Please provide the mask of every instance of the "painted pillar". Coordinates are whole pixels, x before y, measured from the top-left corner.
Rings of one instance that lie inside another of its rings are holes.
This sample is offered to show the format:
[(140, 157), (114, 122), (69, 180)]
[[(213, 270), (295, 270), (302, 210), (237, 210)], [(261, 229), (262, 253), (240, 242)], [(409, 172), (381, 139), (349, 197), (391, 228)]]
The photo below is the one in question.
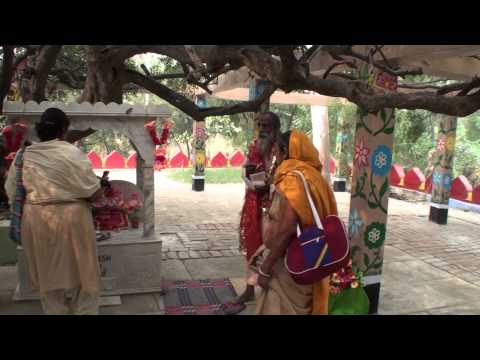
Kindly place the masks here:
[[(349, 219), (349, 233), (351, 241), (351, 254), (353, 261), (353, 266), (364, 273), (365, 288), (370, 300), (370, 313), (378, 313), (378, 307), (386, 230), (388, 202), (389, 196), (389, 176), (392, 164), (392, 150), (395, 119), (393, 109), (383, 109), (376, 114), (363, 112), (359, 109), (357, 118), (354, 142), (354, 153), (351, 196)], [(396, 91), (396, 78), (386, 74), (374, 72), (369, 72), (365, 68), (364, 78), (379, 91)]]
[(322, 164), (322, 174), (330, 185), (330, 153), (329, 148), (330, 144), (329, 133), (328, 110), (327, 106), (316, 105), (312, 105), (311, 110), (312, 132), (313, 142), (315, 146), (319, 152), (319, 159)]
[[(261, 106), (258, 112), (254, 114), (249, 121), (247, 128), (247, 144), (249, 144), (257, 137), (255, 123), (254, 119), (256, 114), (259, 113), (269, 111), (270, 100), (266, 100)], [(257, 97), (261, 95), (268, 82), (269, 81), (258, 79), (252, 79), (249, 84), (249, 102), (257, 98)]]
[[(206, 138), (205, 121), (193, 121), (193, 133), (192, 156), (192, 165), (193, 169), (192, 182), (192, 190), (197, 192), (204, 191), (205, 185), (205, 177), (206, 157)], [(206, 99), (202, 96), (198, 96), (196, 100), (197, 104), (200, 108), (206, 108), (208, 105)]]
[(433, 175), (432, 176), (432, 187), (430, 209), (429, 220), (435, 223), (443, 225), (447, 224), (448, 212), (448, 205), (450, 196), (450, 192), (453, 180), (453, 161), (456, 138), (457, 118), (452, 116), (440, 115), (439, 129)]
[(345, 192), (346, 190), (347, 179), (349, 175), (348, 157), (346, 151), (346, 146), (350, 139), (350, 135), (348, 130), (348, 123), (345, 118), (341, 118), (339, 122), (337, 134), (336, 145), (336, 156), (338, 163), (335, 172), (335, 176), (333, 180), (333, 188), (335, 192)]

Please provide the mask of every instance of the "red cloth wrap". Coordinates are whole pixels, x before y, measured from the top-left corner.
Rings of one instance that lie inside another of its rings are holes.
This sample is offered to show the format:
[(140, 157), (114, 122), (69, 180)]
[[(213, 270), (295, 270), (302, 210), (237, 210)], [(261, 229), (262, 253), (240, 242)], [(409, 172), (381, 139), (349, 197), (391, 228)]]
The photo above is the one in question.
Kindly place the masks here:
[[(240, 230), (240, 246), (243, 252), (246, 252), (247, 261), (250, 261), (252, 257), (258, 249), (263, 243), (261, 232), (261, 208), (268, 205), (268, 192), (264, 193), (255, 192), (247, 189), (241, 215), (239, 230)], [(265, 171), (265, 165), (261, 155), (258, 149), (257, 140), (251, 146), (250, 144), (247, 157), (248, 159), (248, 164), (255, 165), (258, 171)]]
[(5, 158), (8, 169), (12, 162), (15, 157), (16, 153), (20, 148), (27, 131), (26, 125), (19, 123), (14, 123), (16, 124), (6, 126), (2, 131), (2, 135), (5, 140), (5, 145), (7, 149), (10, 153)]

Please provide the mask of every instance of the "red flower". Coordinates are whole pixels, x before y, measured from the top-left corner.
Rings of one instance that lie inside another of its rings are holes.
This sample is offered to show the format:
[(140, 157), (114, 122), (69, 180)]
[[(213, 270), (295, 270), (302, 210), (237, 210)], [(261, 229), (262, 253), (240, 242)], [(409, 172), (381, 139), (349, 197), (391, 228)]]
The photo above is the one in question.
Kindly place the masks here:
[(363, 137), (355, 147), (354, 161), (355, 165), (359, 168), (363, 166), (368, 166), (368, 156), (371, 150), (367, 148), (364, 143)]

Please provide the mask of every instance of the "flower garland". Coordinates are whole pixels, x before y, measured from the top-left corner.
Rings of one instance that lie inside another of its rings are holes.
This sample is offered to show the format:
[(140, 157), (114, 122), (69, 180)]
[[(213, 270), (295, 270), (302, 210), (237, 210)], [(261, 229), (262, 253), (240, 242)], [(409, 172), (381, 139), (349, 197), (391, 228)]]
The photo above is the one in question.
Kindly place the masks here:
[(156, 145), (161, 146), (165, 145), (167, 142), (170, 134), (170, 130), (173, 126), (172, 122), (168, 119), (162, 123), (162, 132), (160, 138), (158, 137), (156, 129), (156, 120), (154, 120), (144, 125), (145, 129), (148, 131), (153, 143)]
[(358, 271), (354, 271), (352, 265), (352, 260), (350, 260), (346, 267), (333, 274), (331, 277), (330, 286), (330, 293), (333, 295), (337, 295), (343, 290), (350, 288), (355, 289), (360, 287), (364, 287), (363, 278), (362, 272)]
[(6, 126), (2, 131), (2, 135), (5, 140), (5, 145), (9, 153), (5, 158), (9, 164), (12, 162), (15, 157), (16, 153), (20, 148), (27, 131), (27, 126), (21, 123), (14, 123), (16, 124)]
[(143, 204), (140, 199), (138, 194), (136, 193), (132, 193), (128, 199), (123, 203), (123, 208), (129, 215), (132, 214), (137, 215), (139, 211), (143, 208)]
[(170, 133), (173, 123), (168, 119), (162, 123), (162, 134), (158, 137), (155, 124), (157, 122), (154, 120), (144, 125), (150, 136), (152, 141), (157, 147), (155, 151), (155, 169), (160, 170), (166, 167), (166, 146)]

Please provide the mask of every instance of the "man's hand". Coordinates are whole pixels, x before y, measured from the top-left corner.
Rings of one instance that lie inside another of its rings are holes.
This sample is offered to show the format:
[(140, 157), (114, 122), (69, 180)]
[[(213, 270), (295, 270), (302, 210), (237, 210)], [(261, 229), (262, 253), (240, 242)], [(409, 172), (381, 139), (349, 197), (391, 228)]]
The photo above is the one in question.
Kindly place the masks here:
[(254, 188), (256, 192), (266, 192), (268, 190), (268, 186), (266, 184), (264, 185), (254, 185)]

